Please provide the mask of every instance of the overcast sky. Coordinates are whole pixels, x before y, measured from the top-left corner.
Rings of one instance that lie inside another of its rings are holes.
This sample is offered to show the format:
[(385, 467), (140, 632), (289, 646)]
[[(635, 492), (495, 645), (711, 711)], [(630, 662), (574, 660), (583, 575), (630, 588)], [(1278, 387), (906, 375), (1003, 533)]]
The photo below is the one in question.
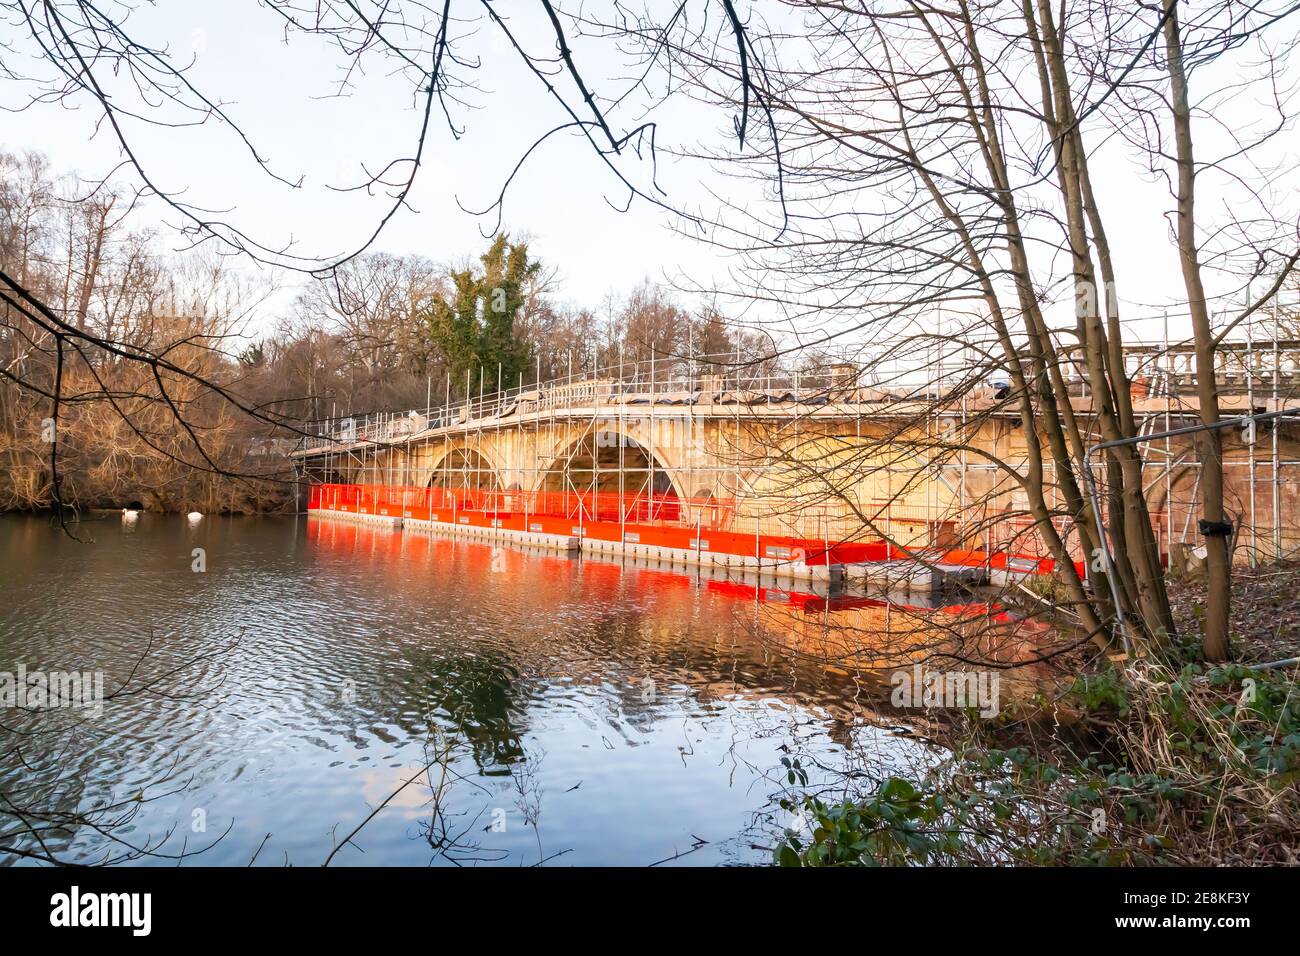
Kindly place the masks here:
[[(261, 173), (235, 137), (214, 128), (161, 130), (134, 123), (129, 131), (147, 167), (158, 172), (162, 189), (185, 189), (186, 201), (222, 210), (247, 233), (267, 246), (289, 244), (297, 255), (326, 258), (351, 251), (368, 237), (387, 207), (382, 198), (328, 188), (355, 184), (390, 160), (411, 154), (419, 120), (407, 81), (378, 70), (360, 77), (346, 99), (330, 96), (344, 59), (318, 38), (297, 36), (286, 45), (277, 16), (251, 0), (225, 0), (219, 5), (162, 1), (157, 9), (142, 6), (132, 21), (143, 36), (195, 57), (194, 83), (217, 93), (277, 174), (305, 185), (292, 190)], [(707, 246), (674, 233), (672, 216), (639, 200), (620, 214), (627, 194), (579, 136), (564, 134), (547, 141), (529, 158), (507, 195), (502, 225), (515, 235), (528, 234), (533, 254), (559, 270), (558, 298), (597, 308), (606, 292), (622, 295), (643, 279), (685, 273), (702, 286), (721, 281), (727, 264)], [(495, 30), (485, 29), (459, 46), (462, 56), (483, 56), (487, 67), (476, 72), (483, 89), (470, 95), (478, 109), (458, 109), (454, 119), (467, 130), (456, 142), (444, 122), (436, 119), (409, 210), (399, 211), (373, 248), (449, 261), (479, 253), (496, 218), (471, 215), (459, 207), (488, 207), (530, 143), (564, 117)], [(1113, 146), (1098, 152), (1094, 174), (1111, 221), (1122, 294), (1132, 316), (1157, 316), (1166, 304), (1180, 314), (1181, 279), (1164, 215), (1172, 206), (1168, 192)], [(9, 149), (36, 148), (47, 154), (55, 168), (99, 176), (120, 161), (118, 146), (104, 128), (95, 135), (96, 107), (84, 101), (78, 111), (50, 104), (5, 117), (0, 144)], [(723, 146), (730, 136), (731, 113), (675, 97), (655, 115), (663, 142)], [(661, 152), (657, 177), (669, 202), (686, 208), (707, 201), (709, 189), (745, 199), (744, 188), (700, 162), (676, 162)], [(627, 72), (611, 42), (576, 43), (586, 73), (607, 86)], [(555, 46), (543, 22), (530, 22), (521, 2), (513, 24), (539, 54), (552, 54)], [(1200, 203), (1204, 216), (1218, 215), (1232, 197), (1211, 192)], [(1279, 159), (1294, 168), (1296, 157), (1287, 137), (1274, 146)], [(1144, 336), (1160, 335), (1149, 321), (1139, 330)]]
[[(186, 201), (232, 212), (226, 217), (267, 246), (293, 241), (296, 254), (326, 258), (353, 250), (371, 233), (388, 206), (380, 197), (329, 189), (364, 181), (363, 166), (375, 171), (394, 158), (412, 155), (421, 116), (413, 107), (409, 83), (377, 72), (361, 77), (347, 99), (331, 96), (343, 58), (316, 38), (296, 36), (286, 46), (275, 15), (250, 0), (223, 0), (219, 18), (212, 4), (162, 2), (157, 10), (144, 6), (131, 21), (147, 36), (166, 40), (174, 54), (191, 50), (197, 59), (192, 76), (197, 86), (216, 91), (277, 174), (305, 185), (294, 191), (262, 174), (234, 138), (215, 129), (157, 130), (135, 122), (128, 128), (147, 167), (161, 174), (160, 188), (186, 188)], [(627, 194), (580, 137), (559, 133), (536, 150), (509, 189), (502, 224), (514, 234), (529, 234), (534, 254), (560, 270), (561, 298), (595, 306), (607, 291), (624, 292), (645, 277), (658, 278), (689, 263), (695, 271), (710, 265), (709, 250), (670, 231), (670, 217), (641, 201), (622, 214)], [(453, 116), (466, 133), (454, 141), (444, 120), (435, 118), (425, 160), (409, 204), (385, 229), (374, 248), (397, 253), (417, 253), (444, 262), (482, 251), (496, 219), (462, 211), (490, 206), (518, 160), (537, 137), (564, 119), (553, 101), (489, 29), (459, 45), (462, 56), (482, 55), (488, 63), (476, 74), (484, 89), (470, 96), (478, 110), (457, 109)], [(97, 177), (119, 162), (119, 149), (106, 128), (95, 134), (96, 105), (85, 101), (79, 111), (45, 105), (6, 117), (0, 142), (8, 149), (35, 148), (47, 154), (55, 168)], [(660, 153), (659, 182), (672, 202), (691, 203), (704, 169), (689, 169)], [(675, 108), (662, 118), (680, 138), (720, 135), (731, 119), (720, 111), (711, 120), (716, 130)], [(588, 55), (583, 64), (597, 77), (616, 66)]]

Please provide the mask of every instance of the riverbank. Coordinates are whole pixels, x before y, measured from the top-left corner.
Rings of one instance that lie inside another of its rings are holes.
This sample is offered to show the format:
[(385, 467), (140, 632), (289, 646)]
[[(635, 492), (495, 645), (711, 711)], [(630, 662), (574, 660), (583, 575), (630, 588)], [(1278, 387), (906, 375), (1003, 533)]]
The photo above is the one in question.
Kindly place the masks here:
[[(186, 515), (194, 512), (215, 516), (263, 516), (295, 514), (299, 511), (292, 482), (283, 483), (288, 487), (278, 488), (279, 482), (261, 481), (260, 488), (241, 494), (226, 492), (196, 498), (167, 496), (152, 492), (134, 492), (108, 498), (98, 498), (88, 502), (65, 502), (65, 515), (90, 520), (127, 512), (135, 512), (157, 515)], [(56, 517), (56, 510), (47, 501), (30, 506), (14, 506), (0, 510), (0, 515)]]
[[(298, 485), (290, 465), (280, 454), (254, 453), (260, 447), (247, 438), (222, 432), (225, 441), (205, 447), (202, 454), (192, 449), (155, 448), (133, 433), (118, 434), (126, 428), (119, 420), (100, 424), (108, 431), (105, 435), (87, 422), (60, 423), (58, 500), (70, 511), (134, 509), (159, 514), (183, 514), (195, 511), (210, 514), (265, 514), (296, 510)], [(38, 443), (32, 435), (17, 436), (0, 431), (0, 456), (6, 463), (0, 471), (0, 513), (36, 513), (52, 509), (56, 502), (47, 443)]]
[[(1263, 564), (1257, 567), (1239, 566), (1233, 568), (1233, 600), (1230, 623), (1234, 659), (1241, 662), (1262, 663), (1300, 656), (1300, 559)], [(1205, 599), (1204, 581), (1195, 576), (1171, 582), (1169, 586), (1171, 604), (1179, 634), (1196, 633)]]
[[(1081, 660), (1079, 676), (1040, 701), (1037, 713), (1008, 715), (994, 720), (962, 719), (945, 735), (952, 754), (921, 773), (893, 776), (864, 787), (846, 784), (837, 791), (792, 789), (786, 808), (810, 821), (805, 831), (789, 833), (775, 851), (776, 862), (791, 866), (886, 864), (971, 865), (1300, 865), (1300, 716), (1299, 665), (1292, 661), (1300, 647), (1300, 562), (1287, 562), (1236, 572), (1232, 624), (1237, 664), (1206, 665), (1194, 641), (1178, 641), (1161, 661)], [(1181, 634), (1195, 634), (1203, 585), (1187, 580), (1171, 582), (1170, 592)], [(1078, 719), (1065, 722), (1041, 719), (1063, 713)]]

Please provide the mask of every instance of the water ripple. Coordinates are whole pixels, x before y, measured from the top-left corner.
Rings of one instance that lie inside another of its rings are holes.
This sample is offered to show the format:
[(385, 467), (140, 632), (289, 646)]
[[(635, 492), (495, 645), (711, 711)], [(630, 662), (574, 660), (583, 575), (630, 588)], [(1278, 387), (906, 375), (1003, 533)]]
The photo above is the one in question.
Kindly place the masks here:
[[(319, 863), (334, 843), (426, 762), (430, 742), (454, 742), (443, 819), (468, 828), (449, 850), (431, 812), (429, 779), (412, 785), (371, 823), (338, 863), (537, 862), (538, 846), (572, 864), (650, 863), (691, 845), (695, 833), (717, 844), (683, 859), (698, 863), (762, 861), (738, 836), (778, 788), (771, 777), (790, 739), (830, 761), (852, 740), (867, 739), (883, 761), (910, 759), (916, 746), (877, 730), (854, 681), (754, 639), (756, 605), (685, 578), (590, 561), (507, 552), (504, 572), (488, 546), (305, 519), (206, 518), (197, 525), (144, 514), (129, 529), (112, 519), (90, 525), (93, 545), (69, 541), (42, 519), (0, 517), (0, 668), (103, 670), (109, 688), (165, 675), (158, 687), (108, 703), (104, 715), (79, 729), (67, 754), (50, 758), (43, 778), (10, 761), (0, 764), (0, 785), (67, 787), (81, 807), (143, 791), (164, 776), (185, 783), (180, 793), (142, 806), (132, 832), (189, 834), (201, 812), (210, 833), (232, 832), (195, 862), (244, 864), (269, 832), (259, 863)], [(77, 858), (92, 858), (100, 843), (85, 830), (59, 845)], [(204, 548), (207, 571), (191, 571), (194, 548)]]

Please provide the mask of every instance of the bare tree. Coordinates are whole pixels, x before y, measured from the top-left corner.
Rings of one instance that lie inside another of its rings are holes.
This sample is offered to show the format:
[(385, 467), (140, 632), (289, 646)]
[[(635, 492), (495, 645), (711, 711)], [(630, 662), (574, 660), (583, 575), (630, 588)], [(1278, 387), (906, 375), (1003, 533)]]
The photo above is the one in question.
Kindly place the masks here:
[[(920, 415), (862, 443), (857, 467), (869, 472), (890, 448), (911, 444), (928, 449), (935, 480), (945, 461), (977, 456), (990, 478), (981, 492), (985, 507), (1023, 509), (1062, 576), (1068, 603), (1103, 646), (1117, 618), (1137, 646), (1161, 645), (1173, 627), (1144, 490), (1145, 467), (1124, 351), (1123, 300), (1088, 142), (1126, 124), (1156, 131), (1132, 142), (1139, 160), (1171, 176), (1185, 277), (1200, 273), (1194, 250), (1204, 232), (1191, 206), (1194, 169), (1174, 5), (1134, 8), (1105, 3), (1004, 2), (925, 4), (904, 0), (878, 6), (803, 2), (744, 24), (742, 58), (721, 42), (727, 28), (650, 17), (589, 21), (590, 29), (636, 37), (643, 60), (683, 78), (678, 88), (711, 102), (728, 103), (744, 117), (755, 103), (769, 121), (748, 139), (764, 159), (717, 150), (702, 152), (742, 179), (765, 175), (779, 186), (770, 206), (722, 201), (710, 222), (713, 240), (748, 259), (741, 299), (780, 309), (772, 327), (787, 327), (799, 346), (838, 339), (868, 343), (855, 350), (864, 380), (906, 383), (898, 399), (923, 400)], [(1206, 438), (1202, 455), (1209, 486), (1202, 503), (1216, 593), (1203, 636), (1206, 656), (1225, 657), (1228, 575), (1214, 438)], [(1197, 51), (1202, 64), (1272, 30), (1286, 43), (1289, 9), (1263, 10), (1224, 2), (1205, 13)], [(940, 439), (931, 425), (1001, 380), (996, 401), (1021, 424), (1012, 456), (973, 441), (972, 417), (964, 412), (960, 432)], [(1235, 217), (1213, 229), (1239, 233), (1262, 267), (1254, 273), (1285, 274), (1295, 262), (1295, 230), (1284, 217), (1263, 208), (1253, 218)], [(1214, 351), (1224, 332), (1210, 329), (1204, 288), (1187, 286), (1198, 347), (1202, 421), (1216, 421)], [(1159, 144), (1162, 125), (1181, 130), (1185, 148), (1172, 156)], [(1278, 64), (1266, 59), (1251, 78), (1261, 90), (1273, 90)], [(1257, 140), (1239, 142), (1239, 176), (1251, 174)], [(1087, 493), (1094, 468), (1105, 506), (1099, 526)], [(1272, 104), (1279, 125), (1288, 121), (1288, 104), (1280, 95)], [(1090, 582), (1073, 570), (1076, 556), (1093, 567)]]
[[(1198, 170), (1252, 163), (1258, 139), (1199, 166), (1192, 150), (1190, 71), (1249, 44), (1290, 43), (1290, 7), (1217, 0), (1186, 26), (1170, 0), (1155, 6), (1080, 0), (1054, 7), (1043, 0), (960, 0), (930, 5), (908, 0), (864, 6), (802, 0), (762, 13), (719, 0), (638, 13), (624, 5), (570, 8), (545, 0), (505, 16), (501, 4), (268, 0), (288, 35), (326, 39), (346, 66), (343, 89), (361, 81), (365, 65), (379, 60), (409, 83), (415, 108), (412, 151), (338, 188), (369, 191), (383, 198), (375, 226), (342, 254), (318, 257), (251, 236), (229, 217), (197, 207), (145, 163), (128, 136), (127, 114), (158, 125), (221, 121), (259, 169), (288, 189), (300, 180), (268, 163), (216, 95), (197, 88), (183, 63), (132, 35), (125, 5), (11, 0), (2, 7), (47, 71), (42, 76), (7, 65), (9, 76), (35, 100), (93, 104), (145, 194), (180, 214), (193, 242), (219, 242), (259, 261), (328, 279), (341, 294), (353, 264), (406, 203), (438, 117), (457, 135), (456, 115), (476, 94), (477, 59), (465, 52), (477, 26), (495, 32), (555, 105), (557, 121), (519, 160), (555, 135), (585, 140), (625, 198), (677, 212), (655, 180), (655, 158), (664, 141), (647, 113), (669, 96), (694, 96), (733, 115), (733, 135), (719, 148), (680, 152), (712, 158), (767, 195), (721, 200), (715, 214), (684, 213), (684, 220), (745, 260), (738, 298), (772, 317), (747, 323), (781, 337), (774, 353), (844, 338), (860, 343), (858, 364), (887, 378), (906, 348), (912, 392), (929, 406), (910, 434), (990, 384), (1005, 420), (1019, 420), (1014, 455), (992, 452), (963, 433), (929, 441), (933, 461), (980, 458), (990, 477), (982, 493), (993, 508), (1022, 511), (1057, 565), (1065, 595), (1085, 631), (1107, 645), (1115, 628), (1131, 644), (1159, 646), (1173, 626), (1143, 489), (1144, 466), (1123, 352), (1124, 318), (1092, 143), (1124, 132), (1142, 160), (1169, 176), (1199, 363), (1203, 422), (1216, 423), (1211, 365), (1219, 331), (1209, 328), (1202, 249), (1206, 236), (1236, 233), (1258, 259), (1257, 273), (1284, 277), (1296, 260), (1294, 228), (1260, 201), (1258, 214), (1204, 226), (1196, 218), (1194, 185)], [(54, 384), (14, 378), (48, 396), (58, 417), (66, 352), (93, 348), (179, 376), (165, 358), (84, 333), (6, 271), (4, 302), (53, 341)], [(1214, 583), (1204, 645), (1210, 658), (1224, 656), (1229, 584), (1214, 439), (1202, 442), (1204, 528)], [(594, 78), (584, 73), (582, 50), (600, 42), (620, 45), (632, 79)], [(1280, 130), (1290, 115), (1278, 58), (1270, 55), (1241, 89), (1269, 90)], [(270, 427), (295, 427), (283, 414), (250, 405), (218, 386), (211, 396)], [(479, 211), (498, 222), (515, 176)], [(1099, 522), (1088, 498), (1095, 461), (1105, 507)], [(646, 340), (659, 350), (662, 321)], [(866, 443), (861, 466), (880, 455)], [(136, 93), (121, 96), (124, 74)], [(1076, 556), (1094, 568), (1079, 575)]]

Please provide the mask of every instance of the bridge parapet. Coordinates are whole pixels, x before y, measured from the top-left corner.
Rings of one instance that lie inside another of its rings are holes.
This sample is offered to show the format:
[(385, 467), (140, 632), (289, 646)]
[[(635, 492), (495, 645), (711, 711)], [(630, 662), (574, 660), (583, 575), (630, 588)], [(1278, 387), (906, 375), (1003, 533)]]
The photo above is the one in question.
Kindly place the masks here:
[(390, 442), (425, 432), (542, 411), (601, 407), (718, 404), (806, 403), (824, 405), (833, 402), (907, 398), (907, 393), (868, 388), (854, 367), (841, 362), (825, 372), (756, 373), (743, 368), (730, 371), (679, 370), (662, 362), (643, 362), (603, 371), (593, 376), (529, 384), (419, 410), (377, 412), (335, 418), (311, 424), (299, 450), (323, 449), (335, 445)]
[[(1225, 391), (1271, 391), (1275, 384), (1280, 391), (1300, 387), (1300, 339), (1281, 339), (1277, 341), (1229, 341), (1221, 343), (1215, 353), (1215, 382)], [(1175, 394), (1181, 390), (1194, 389), (1198, 381), (1196, 350), (1190, 342), (1168, 345), (1144, 344), (1125, 346), (1125, 368), (1131, 379), (1144, 380), (1151, 393), (1163, 395)]]

